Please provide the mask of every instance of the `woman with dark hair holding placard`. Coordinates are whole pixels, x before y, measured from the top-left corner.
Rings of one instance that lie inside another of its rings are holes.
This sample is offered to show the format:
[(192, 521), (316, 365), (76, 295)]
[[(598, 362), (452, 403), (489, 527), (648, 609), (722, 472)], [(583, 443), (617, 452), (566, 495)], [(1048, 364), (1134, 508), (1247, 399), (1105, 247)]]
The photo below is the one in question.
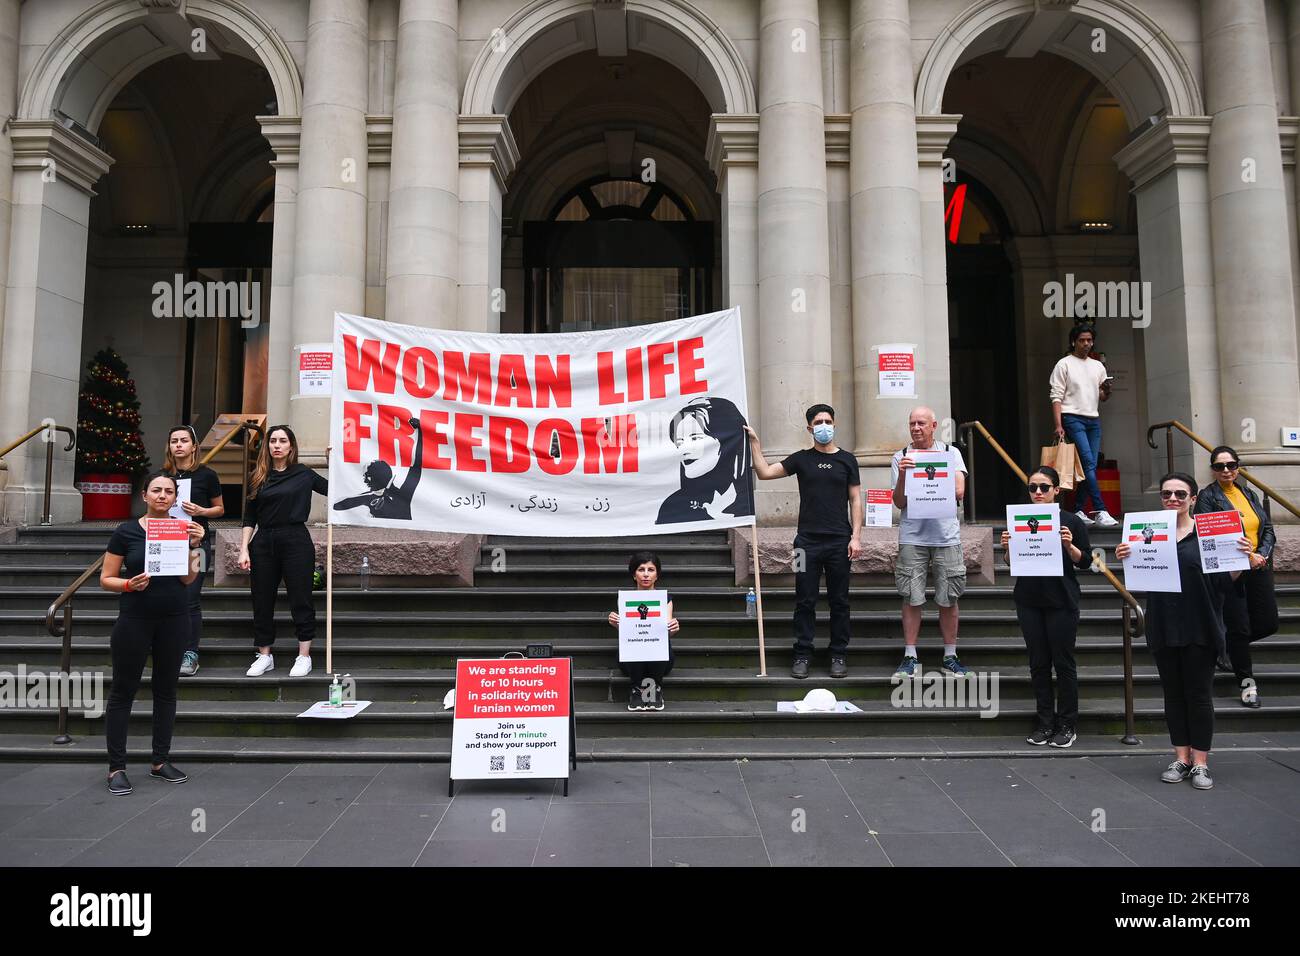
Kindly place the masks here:
[(216, 472), (208, 466), (198, 464), (198, 442), (193, 428), (188, 425), (177, 425), (169, 433), (163, 471), (179, 481), (188, 479), (190, 483), (189, 498), (181, 503), (182, 510), (204, 528), (203, 550), (204, 559), (187, 591), (191, 626), (190, 638), (184, 654), (180, 671), (181, 676), (193, 676), (199, 668), (198, 653), (202, 630), (201, 593), (207, 569), (211, 566), (212, 553), (211, 536), (207, 534), (209, 521), (224, 516), (225, 512), (221, 485)]
[[(664, 677), (671, 671), (674, 662), (670, 640), (668, 661), (656, 661), (620, 662), (620, 670), (632, 680), (627, 708), (630, 711), (663, 710), (665, 706), (662, 683)], [(628, 567), (636, 588), (641, 591), (656, 590), (661, 566), (659, 556), (654, 551), (639, 551), (631, 556)], [(670, 636), (679, 632), (680, 625), (674, 614), (674, 606), (670, 597), (664, 610), (668, 620), (667, 629)], [(608, 623), (618, 629), (621, 615), (616, 611), (609, 614)]]
[[(1227, 445), (1215, 448), (1211, 453), (1211, 467), (1216, 480), (1199, 492), (1195, 512), (1201, 514), (1236, 510), (1240, 514), (1245, 535), (1252, 548), (1249, 557), (1251, 568), (1241, 574), (1225, 597), (1223, 607), (1226, 653), (1232, 671), (1239, 682), (1241, 705), (1251, 708), (1261, 707), (1253, 671), (1250, 643), (1276, 633), (1280, 624), (1271, 559), (1276, 537), (1271, 521), (1256, 495), (1239, 477), (1239, 455)], [(1220, 659), (1225, 648), (1220, 648)]]

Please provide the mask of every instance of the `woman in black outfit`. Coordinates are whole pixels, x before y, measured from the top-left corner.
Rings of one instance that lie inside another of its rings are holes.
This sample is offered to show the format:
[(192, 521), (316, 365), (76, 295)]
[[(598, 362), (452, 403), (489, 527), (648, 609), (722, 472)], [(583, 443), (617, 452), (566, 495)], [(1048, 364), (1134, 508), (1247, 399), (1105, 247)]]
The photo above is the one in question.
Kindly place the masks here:
[(207, 534), (209, 520), (222, 517), (225, 513), (221, 485), (216, 472), (208, 466), (198, 464), (198, 442), (193, 428), (188, 425), (177, 425), (169, 433), (163, 471), (179, 480), (190, 479), (190, 499), (182, 503), (182, 509), (204, 528), (203, 547), (204, 559), (193, 581), (187, 588), (191, 631), (180, 669), (181, 676), (193, 676), (199, 668), (198, 653), (202, 630), (201, 593), (207, 569), (211, 567), (212, 553), (211, 536)]
[[(1241, 514), (1244, 532), (1253, 549), (1249, 556), (1251, 569), (1242, 573), (1225, 597), (1223, 607), (1226, 653), (1230, 666), (1220, 668), (1231, 671), (1239, 681), (1242, 705), (1253, 709), (1261, 706), (1253, 673), (1250, 643), (1276, 633), (1280, 625), (1271, 559), (1276, 537), (1271, 521), (1254, 492), (1244, 482), (1238, 481), (1239, 457), (1232, 447), (1220, 446), (1211, 452), (1211, 464), (1216, 480), (1199, 492), (1195, 510), (1198, 514), (1236, 510)], [(1222, 662), (1225, 649), (1221, 645), (1218, 656)]]
[[(1177, 563), (1181, 590), (1177, 592), (1149, 592), (1145, 614), (1146, 642), (1156, 661), (1163, 691), (1165, 715), (1176, 757), (1160, 777), (1166, 783), (1178, 783), (1190, 778), (1194, 788), (1207, 790), (1214, 786), (1207, 767), (1214, 726), (1212, 686), (1220, 629), (1223, 598), (1240, 572), (1203, 573), (1199, 545), (1191, 510), (1196, 499), (1197, 484), (1190, 475), (1174, 471), (1162, 478), (1160, 493), (1164, 510), (1176, 512)], [(1129, 541), (1121, 541), (1116, 548), (1116, 557), (1125, 561), (1132, 551)], [(1238, 545), (1244, 552), (1250, 549), (1249, 541), (1243, 536)]]
[(279, 424), (268, 431), (250, 482), (249, 497), (243, 516), (242, 540), (238, 560), (240, 568), (249, 570), (254, 610), (254, 641), (258, 653), (246, 676), (257, 677), (273, 669), (272, 645), (275, 639), (274, 611), (279, 584), (283, 579), (299, 644), (298, 654), (289, 676), (304, 677), (312, 668), (310, 653), (315, 620), (311, 589), (316, 551), (306, 524), (310, 511), (312, 493), (328, 494), (328, 481), (298, 461), (298, 444), (292, 430)]
[(119, 593), (119, 615), (111, 634), (112, 682), (106, 708), (106, 731), (109, 762), (108, 791), (117, 796), (133, 792), (126, 774), (127, 740), (131, 708), (139, 687), (146, 659), (152, 656), (153, 731), (151, 776), (173, 783), (184, 783), (189, 777), (168, 762), (176, 711), (176, 694), (182, 657), (190, 634), (187, 588), (197, 574), (198, 546), (205, 532), (200, 524), (190, 521), (190, 573), (184, 576), (151, 576), (145, 573), (147, 519), (166, 518), (176, 499), (177, 487), (174, 477), (158, 471), (146, 479), (143, 494), (147, 510), (144, 516), (121, 523), (111, 535), (101, 567), (100, 587)]
[[(1074, 653), (1079, 615), (1080, 588), (1075, 575), (1075, 568), (1087, 570), (1091, 563), (1091, 547), (1086, 527), (1082, 519), (1062, 507), (1060, 511), (1063, 572), (1061, 577), (1021, 577), (1016, 580), (1014, 594), (1017, 617), (1028, 649), (1031, 680), (1036, 699), (1038, 728), (1025, 739), (1032, 745), (1068, 748), (1075, 742), (1078, 713), (1078, 683)], [(1055, 502), (1059, 489), (1059, 473), (1051, 467), (1041, 466), (1030, 475), (1028, 485), (1032, 504), (1050, 504)], [(1002, 550), (1009, 560), (1010, 532), (1002, 532)], [(1056, 696), (1054, 701), (1052, 682), (1053, 667), (1057, 678)]]
[[(668, 661), (656, 661), (620, 662), (620, 670), (632, 680), (627, 708), (630, 711), (663, 710), (665, 706), (662, 684), (663, 677), (671, 671), (674, 661), (670, 640)], [(629, 572), (632, 576), (637, 590), (656, 590), (661, 564), (658, 555), (650, 550), (633, 553), (629, 561)], [(670, 596), (665, 610), (668, 620), (667, 628), (670, 635), (678, 633), (680, 625), (674, 614), (673, 603)], [(609, 614), (608, 623), (618, 629), (621, 615), (616, 611)]]

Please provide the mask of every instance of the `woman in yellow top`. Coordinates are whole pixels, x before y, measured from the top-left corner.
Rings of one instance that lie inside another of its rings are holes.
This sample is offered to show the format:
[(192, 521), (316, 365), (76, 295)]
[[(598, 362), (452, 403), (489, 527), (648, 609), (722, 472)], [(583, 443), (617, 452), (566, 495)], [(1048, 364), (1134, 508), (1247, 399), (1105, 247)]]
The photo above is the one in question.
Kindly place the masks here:
[(1226, 634), (1226, 653), (1231, 667), (1223, 667), (1224, 648), (1219, 648), (1220, 668), (1232, 671), (1240, 684), (1242, 706), (1258, 708), (1260, 704), (1249, 648), (1250, 643), (1277, 632), (1279, 621), (1271, 559), (1276, 537), (1271, 521), (1254, 492), (1239, 479), (1239, 456), (1230, 446), (1219, 446), (1211, 452), (1211, 466), (1216, 480), (1200, 491), (1195, 508), (1196, 514), (1236, 510), (1241, 514), (1244, 533), (1254, 550), (1249, 554), (1251, 569), (1240, 575), (1224, 599), (1223, 616)]

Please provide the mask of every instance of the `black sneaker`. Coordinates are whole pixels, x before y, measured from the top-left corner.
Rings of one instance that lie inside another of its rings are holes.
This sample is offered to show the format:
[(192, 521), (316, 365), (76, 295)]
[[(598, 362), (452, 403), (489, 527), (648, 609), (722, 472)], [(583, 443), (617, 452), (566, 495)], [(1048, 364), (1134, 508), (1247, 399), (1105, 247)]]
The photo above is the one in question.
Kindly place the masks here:
[(791, 668), (791, 676), (797, 679), (806, 679), (809, 675), (809, 660), (806, 658), (796, 658)]
[(634, 687), (629, 694), (627, 706), (627, 711), (640, 711), (645, 709), (645, 707), (640, 690)]
[(126, 795), (132, 793), (133, 789), (126, 775), (125, 771), (116, 771), (109, 776), (108, 781), (108, 791), (113, 795)]
[(833, 657), (831, 661), (830, 670), (830, 678), (845, 678), (848, 674), (848, 669), (846, 659), (842, 657)]
[(657, 684), (654, 694), (653, 703), (651, 709), (657, 711), (661, 711), (665, 709), (665, 701), (661, 684)]
[(164, 762), (160, 767), (154, 769), (151, 765), (150, 777), (161, 779), (174, 784), (181, 784), (188, 781), (188, 775), (176, 768), (168, 762)]
[(1063, 722), (1049, 741), (1049, 745), (1055, 748), (1069, 748), (1078, 738), (1072, 725)]
[(1054, 732), (1052, 728), (1044, 727), (1040, 727), (1026, 738), (1026, 742), (1035, 746), (1042, 746), (1047, 744), (1054, 736)]
[(1223, 654), (1219, 654), (1216, 659), (1216, 670), (1227, 673), (1234, 673), (1233, 665), (1227, 656)]

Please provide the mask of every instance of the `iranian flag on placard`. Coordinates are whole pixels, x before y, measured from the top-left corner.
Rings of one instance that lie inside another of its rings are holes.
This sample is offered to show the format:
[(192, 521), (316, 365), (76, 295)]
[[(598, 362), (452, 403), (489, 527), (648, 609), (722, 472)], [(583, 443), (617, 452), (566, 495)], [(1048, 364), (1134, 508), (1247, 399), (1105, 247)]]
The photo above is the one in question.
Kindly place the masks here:
[(1015, 525), (1014, 530), (1017, 532), (1031, 532), (1033, 529), (1027, 524), (1031, 520), (1038, 520), (1037, 531), (1041, 532), (1054, 530), (1049, 521), (1051, 515), (1045, 514), (1016, 514), (1014, 517)]
[(640, 601), (633, 600), (625, 602), (625, 611), (639, 615), (639, 608), (644, 605), (648, 609), (647, 617), (653, 618), (662, 616), (659, 608), (660, 602), (655, 600)]
[(936, 469), (933, 477), (938, 478), (947, 477), (948, 471), (938, 469), (947, 469), (949, 463), (945, 460), (938, 461), (920, 461), (915, 464), (913, 477), (920, 478), (927, 478), (926, 469), (932, 467)]
[[(1135, 523), (1131, 527), (1128, 541), (1144, 541), (1145, 537), (1141, 532), (1148, 528), (1152, 529), (1155, 532), (1167, 532), (1168, 527), (1168, 523), (1158, 523), (1152, 522), (1148, 523)], [(1169, 541), (1167, 533), (1153, 533), (1151, 541)]]

